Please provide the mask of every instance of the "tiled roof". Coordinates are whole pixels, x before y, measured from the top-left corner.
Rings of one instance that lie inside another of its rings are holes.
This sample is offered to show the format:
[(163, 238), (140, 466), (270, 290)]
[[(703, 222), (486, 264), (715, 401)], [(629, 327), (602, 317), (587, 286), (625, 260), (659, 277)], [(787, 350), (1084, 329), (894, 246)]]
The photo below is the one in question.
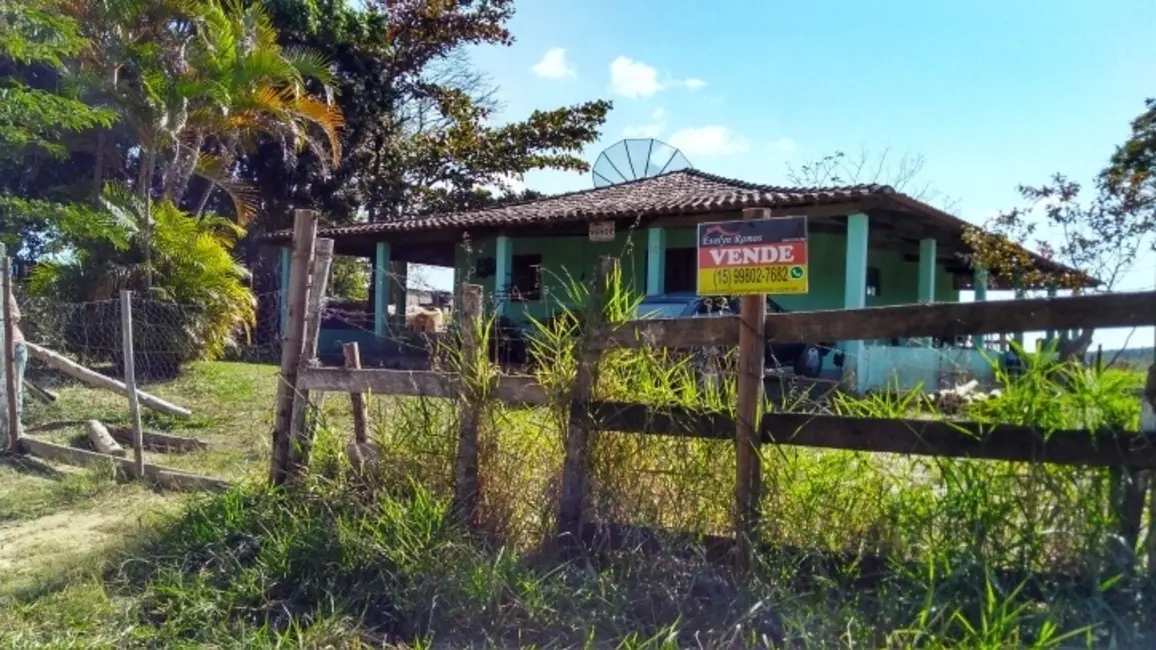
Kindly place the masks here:
[[(580, 191), (479, 210), (343, 226), (323, 228), (319, 234), (326, 237), (402, 232), (430, 231), (488, 226), (527, 225), (551, 222), (582, 222), (604, 219), (698, 214), (754, 207), (773, 208), (846, 202), (870, 196), (897, 195), (891, 187), (883, 185), (865, 185), (805, 188), (759, 185), (687, 169), (607, 187)], [(266, 240), (290, 239), (291, 230), (267, 234)]]

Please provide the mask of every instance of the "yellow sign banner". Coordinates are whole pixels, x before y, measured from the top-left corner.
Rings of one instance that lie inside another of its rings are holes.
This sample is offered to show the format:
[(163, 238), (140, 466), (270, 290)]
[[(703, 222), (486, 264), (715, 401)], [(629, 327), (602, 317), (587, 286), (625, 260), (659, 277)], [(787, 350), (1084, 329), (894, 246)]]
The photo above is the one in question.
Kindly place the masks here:
[(697, 293), (704, 296), (717, 295), (732, 296), (748, 294), (805, 294), (809, 292), (807, 217), (793, 216), (755, 220), (708, 223), (698, 225), (697, 256)]

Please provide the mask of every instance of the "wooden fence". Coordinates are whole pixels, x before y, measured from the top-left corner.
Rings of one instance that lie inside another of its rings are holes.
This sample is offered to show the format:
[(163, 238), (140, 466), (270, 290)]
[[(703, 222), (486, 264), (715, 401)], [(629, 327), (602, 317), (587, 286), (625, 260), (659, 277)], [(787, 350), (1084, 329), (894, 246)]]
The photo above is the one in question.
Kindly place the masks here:
[[(757, 524), (760, 485), (760, 446), (779, 445), (962, 458), (1110, 467), (1123, 479), (1118, 505), (1121, 537), (1134, 548), (1140, 536), (1148, 470), (1156, 469), (1156, 435), (1146, 432), (1074, 430), (1042, 433), (1029, 427), (915, 419), (884, 419), (772, 412), (759, 414), (763, 372), (762, 335), (781, 340), (857, 340), (902, 337), (950, 337), (1027, 330), (1144, 326), (1156, 323), (1156, 292), (1008, 301), (920, 305), (768, 315), (756, 322), (732, 319), (643, 320), (613, 326), (602, 321), (605, 280), (612, 261), (604, 257), (592, 284), (583, 337), (579, 344), (577, 378), (568, 395), (569, 415), (557, 526), (558, 542), (568, 545), (592, 538), (600, 526), (584, 521), (583, 506), (588, 471), (587, 450), (589, 435), (594, 430), (736, 441), (735, 547), (738, 564), (749, 562), (751, 533)], [(288, 396), (332, 392), (451, 398), (459, 400), (461, 428), (455, 470), (455, 511), (465, 524), (473, 523), (477, 508), (478, 424), (482, 398), (474, 381), (439, 372), (321, 368), (302, 360), (301, 349), (310, 349), (311, 341), (291, 338), (307, 333), (310, 314), (301, 309), (308, 287), (291, 288), (289, 339), (282, 368)], [(593, 399), (601, 353), (614, 348), (720, 346), (740, 346), (737, 415), (637, 404), (604, 402)], [(557, 399), (528, 376), (494, 376), (484, 396), (518, 406), (546, 405)], [(480, 287), (466, 285), (461, 311), (462, 371), (467, 376), (474, 372), (482, 323)], [(303, 420), (295, 412), (291, 429), (278, 429), (276, 436), (302, 436)], [(1156, 533), (1148, 533), (1150, 565), (1156, 566)], [(302, 250), (314, 248), (312, 239), (296, 241), (295, 270)], [(304, 281), (296, 272), (291, 282)], [(299, 224), (298, 233), (311, 231)]]

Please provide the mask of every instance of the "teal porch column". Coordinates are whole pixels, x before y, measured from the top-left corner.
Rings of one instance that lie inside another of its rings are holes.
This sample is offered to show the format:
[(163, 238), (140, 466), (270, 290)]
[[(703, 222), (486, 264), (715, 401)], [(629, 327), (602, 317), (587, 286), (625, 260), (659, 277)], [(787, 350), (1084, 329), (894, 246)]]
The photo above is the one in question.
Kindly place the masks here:
[(399, 332), (405, 330), (406, 318), (406, 311), (408, 287), (408, 262), (394, 260), (390, 263), (393, 305), (395, 310), (394, 319), (394, 329)]
[(389, 302), (390, 274), (390, 264), (391, 248), (389, 242), (380, 242), (376, 243), (374, 270), (374, 332), (377, 337), (385, 337), (387, 328), (387, 306)]
[(659, 295), (665, 293), (666, 230), (660, 227), (653, 227), (647, 229), (647, 256), (646, 289), (647, 295)]
[[(973, 282), (974, 298), (975, 302), (987, 302), (987, 297), (988, 279), (989, 275), (986, 268), (979, 266), (974, 269), (974, 278)], [(984, 339), (985, 335), (981, 334), (973, 335), (973, 344), (976, 349), (983, 349), (985, 345)]]
[[(1045, 346), (1050, 346), (1055, 341), (1057, 332), (1053, 328), (1045, 331), (1044, 342), (1045, 340)], [(1047, 298), (1053, 298), (1057, 297), (1057, 286), (1053, 283), (1049, 283), (1047, 290)]]
[(920, 239), (919, 260), (918, 293), (918, 303), (935, 303), (935, 292), (937, 244), (936, 239)]
[[(845, 289), (844, 305), (846, 309), (858, 309), (866, 306), (869, 231), (868, 215), (861, 213), (848, 215), (846, 248)], [(862, 340), (844, 342), (844, 373), (850, 373), (853, 379), (852, 390), (856, 392), (863, 392), (866, 386), (866, 364), (861, 363), (865, 346)]]
[(288, 311), (288, 302), (287, 298), (291, 266), (291, 259), (292, 253), (290, 247), (287, 246), (280, 249), (279, 305), (280, 317), (279, 321), (280, 327), (280, 332), (282, 337), (286, 336), (289, 316)]
[[(1013, 280), (1014, 294), (1015, 300), (1023, 300), (1026, 296), (1026, 292), (1024, 285), (1022, 273), (1017, 272)], [(1013, 337), (1016, 343), (1021, 347), (1024, 345), (1024, 331), (1013, 332)]]
[(498, 235), (495, 244), (495, 270), (493, 291), (495, 304), (495, 313), (500, 317), (506, 315), (509, 298), (513, 250), (511, 239), (505, 235)]

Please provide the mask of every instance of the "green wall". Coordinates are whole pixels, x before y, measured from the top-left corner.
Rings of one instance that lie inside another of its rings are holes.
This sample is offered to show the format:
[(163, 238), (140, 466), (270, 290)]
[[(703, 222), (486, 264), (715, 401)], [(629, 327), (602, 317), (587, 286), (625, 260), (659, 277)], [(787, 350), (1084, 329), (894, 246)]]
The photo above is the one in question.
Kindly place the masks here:
[[(513, 238), (513, 254), (542, 254), (542, 301), (522, 303), (512, 302), (506, 311), (514, 322), (525, 322), (527, 317), (542, 318), (560, 301), (566, 302), (568, 283), (585, 281), (601, 255), (610, 255), (622, 259), (625, 282), (640, 294), (646, 290), (646, 230), (618, 233), (614, 242), (594, 243), (583, 237)], [(845, 235), (812, 233), (810, 237), (810, 292), (805, 295), (780, 296), (775, 298), (784, 308), (793, 311), (843, 309), (845, 270)], [(868, 254), (868, 265), (879, 268), (881, 290), (879, 295), (866, 297), (867, 307), (916, 303), (918, 294), (918, 261), (904, 261), (902, 252), (873, 249)], [(473, 277), (475, 260), (494, 255), (494, 240), (487, 240), (458, 248), (454, 280), (457, 292), (463, 282), (478, 282), (485, 287), (488, 303), (492, 305), (493, 276), (479, 280)], [(960, 294), (954, 289), (951, 275), (940, 265), (937, 269), (935, 296), (937, 302), (957, 302)], [(696, 231), (692, 228), (667, 230), (667, 248), (694, 247)]]

